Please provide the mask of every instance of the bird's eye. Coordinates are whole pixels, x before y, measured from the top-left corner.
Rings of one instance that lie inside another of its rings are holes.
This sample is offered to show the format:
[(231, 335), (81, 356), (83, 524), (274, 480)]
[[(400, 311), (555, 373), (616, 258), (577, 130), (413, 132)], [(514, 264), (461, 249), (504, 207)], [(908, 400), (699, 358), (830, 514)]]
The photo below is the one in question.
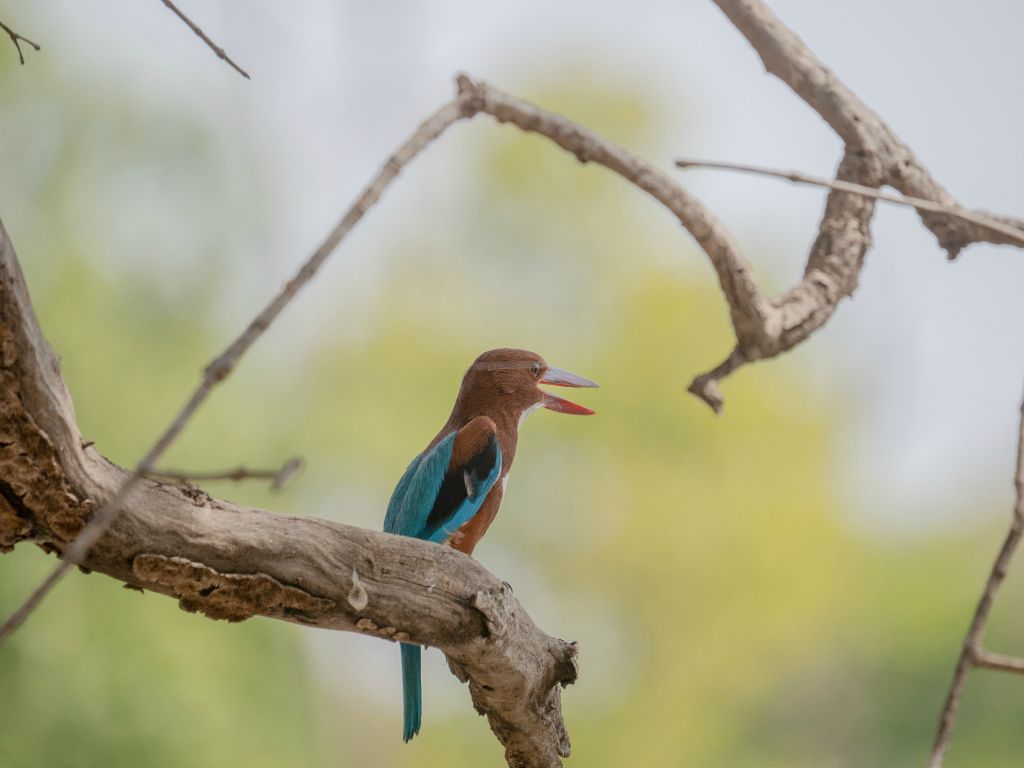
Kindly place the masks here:
[(539, 362), (534, 362), (531, 367), (531, 370), (534, 377), (539, 377), (540, 373), (541, 373), (542, 367)]

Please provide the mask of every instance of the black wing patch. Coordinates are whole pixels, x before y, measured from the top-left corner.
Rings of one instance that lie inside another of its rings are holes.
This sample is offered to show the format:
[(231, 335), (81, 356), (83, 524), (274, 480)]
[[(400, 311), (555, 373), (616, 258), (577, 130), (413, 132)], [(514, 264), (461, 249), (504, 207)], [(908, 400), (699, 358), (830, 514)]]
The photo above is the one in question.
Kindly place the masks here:
[(449, 521), (457, 510), (466, 500), (475, 501), (483, 488), (497, 461), (499, 448), (497, 436), (492, 433), (483, 448), (475, 454), (461, 467), (450, 467), (442, 483), (425, 525), (424, 535), (428, 536), (436, 531)]

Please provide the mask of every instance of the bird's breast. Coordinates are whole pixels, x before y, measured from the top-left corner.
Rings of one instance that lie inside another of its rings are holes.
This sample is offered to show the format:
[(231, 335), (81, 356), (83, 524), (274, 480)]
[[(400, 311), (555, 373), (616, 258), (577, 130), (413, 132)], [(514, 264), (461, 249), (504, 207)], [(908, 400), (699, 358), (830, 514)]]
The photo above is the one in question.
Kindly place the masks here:
[(501, 503), (507, 478), (507, 472), (498, 484), (497, 482), (487, 496), (483, 504), (474, 516), (467, 521), (450, 540), (450, 544), (453, 548), (466, 554), (471, 555), (477, 544), (482, 538), (495, 518)]

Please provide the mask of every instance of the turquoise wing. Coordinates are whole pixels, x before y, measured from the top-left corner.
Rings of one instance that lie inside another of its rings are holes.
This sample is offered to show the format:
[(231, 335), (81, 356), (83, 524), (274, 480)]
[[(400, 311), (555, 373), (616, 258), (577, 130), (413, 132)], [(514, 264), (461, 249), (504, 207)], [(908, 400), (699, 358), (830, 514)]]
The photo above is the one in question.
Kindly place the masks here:
[(387, 508), (383, 531), (418, 538), (425, 538), (421, 533), (433, 508), (450, 463), (453, 443), (457, 432), (452, 432), (431, 449), (413, 459), (396, 486)]
[(501, 473), (502, 457), (497, 437), (493, 432), (479, 449), (457, 466), (452, 466), (452, 450), (457, 432), (453, 432), (428, 451), (413, 460), (399, 481), (388, 506), (384, 526), (385, 531), (441, 543), (446, 541), (479, 510)]

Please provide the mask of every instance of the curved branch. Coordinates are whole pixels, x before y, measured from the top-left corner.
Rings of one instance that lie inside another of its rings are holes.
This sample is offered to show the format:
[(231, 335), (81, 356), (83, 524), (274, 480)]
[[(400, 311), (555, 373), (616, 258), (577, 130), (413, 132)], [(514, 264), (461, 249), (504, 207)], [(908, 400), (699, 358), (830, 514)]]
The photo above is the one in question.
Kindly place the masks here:
[(546, 137), (582, 163), (596, 163), (617, 174), (659, 202), (672, 213), (705, 251), (715, 270), (729, 307), (735, 332), (749, 350), (757, 349), (771, 332), (776, 313), (757, 285), (752, 269), (733, 237), (708, 208), (667, 174), (642, 158), (604, 138), (591, 129), (498, 89), (487, 83), (462, 74), (457, 77), (460, 96), (467, 100), (467, 107), (475, 113), (488, 114), (500, 123), (512, 124), (523, 131)]
[[(754, 48), (769, 73), (776, 76), (822, 117), (845, 143), (847, 150), (875, 156), (883, 171), (883, 183), (891, 185), (905, 195), (924, 199), (952, 207), (962, 208), (934, 178), (909, 148), (878, 115), (842, 82), (834, 72), (818, 59), (802, 40), (779, 19), (762, 0), (713, 0)], [(965, 247), (974, 243), (1017, 244), (1016, 240), (1004, 231), (938, 213), (920, 211), (922, 222), (936, 237), (951, 260)], [(1014, 229), (1024, 229), (1024, 220), (984, 214)]]
[[(767, 70), (785, 83), (829, 124), (846, 145), (836, 180), (874, 189), (889, 184), (905, 195), (961, 211), (965, 210), (936, 182), (909, 149), (873, 111), (815, 56), (797, 35), (778, 19), (762, 0), (714, 0), (717, 5), (754, 48)], [(870, 241), (870, 224), (874, 209), (873, 200), (858, 198), (838, 185), (830, 192), (821, 224), (800, 283), (769, 302), (761, 325), (742, 333), (737, 325), (737, 350), (729, 359), (735, 362), (697, 376), (689, 388), (718, 412), (724, 404), (718, 385), (723, 378), (746, 362), (774, 357), (804, 341), (832, 317), (840, 301), (854, 293)], [(918, 210), (920, 217), (952, 259), (966, 246), (977, 241), (1021, 246), (1020, 234), (1024, 221), (974, 212), (974, 218), (931, 210)], [(993, 222), (978, 221), (978, 215)]]
[[(569, 741), (561, 715), (560, 688), (576, 680), (576, 646), (542, 633), (504, 584), (473, 559), (447, 547), (315, 519), (287, 517), (214, 499), (194, 486), (141, 480), (119, 516), (80, 562), (86, 570), (102, 572), (131, 586), (175, 597), (183, 609), (230, 621), (260, 616), (433, 646), (443, 650), (455, 675), (468, 683), (473, 702), (504, 746), (510, 767), (555, 768), (569, 752)], [(97, 509), (123, 486), (130, 474), (82, 442), (56, 357), (39, 331), (13, 247), (0, 223), (0, 552), (31, 540), (47, 551), (64, 552)]]

